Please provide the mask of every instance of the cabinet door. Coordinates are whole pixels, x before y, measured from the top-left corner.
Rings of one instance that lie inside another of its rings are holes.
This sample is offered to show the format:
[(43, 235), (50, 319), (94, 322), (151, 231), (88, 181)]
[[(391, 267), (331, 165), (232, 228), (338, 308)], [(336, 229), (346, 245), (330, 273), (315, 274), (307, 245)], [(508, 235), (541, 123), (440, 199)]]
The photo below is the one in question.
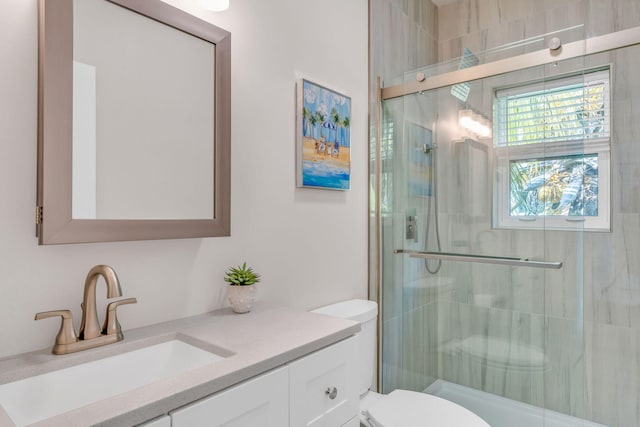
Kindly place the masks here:
[(355, 338), (353, 337), (311, 354), (289, 364), (290, 394), (290, 425), (297, 427), (334, 427), (343, 425), (352, 419), (358, 412), (359, 401), (357, 380), (356, 345)]
[(171, 412), (172, 427), (214, 427), (218, 426), (231, 427), (281, 427), (289, 425), (288, 408), (289, 400), (287, 367), (282, 367), (201, 400), (175, 411)]

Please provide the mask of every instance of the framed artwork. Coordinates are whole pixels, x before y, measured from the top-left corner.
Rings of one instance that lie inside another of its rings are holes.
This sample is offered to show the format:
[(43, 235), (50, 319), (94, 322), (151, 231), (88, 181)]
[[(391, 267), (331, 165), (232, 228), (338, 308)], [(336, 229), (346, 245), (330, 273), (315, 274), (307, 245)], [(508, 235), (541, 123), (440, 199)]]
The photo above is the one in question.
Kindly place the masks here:
[(336, 190), (350, 190), (350, 136), (351, 114), (351, 99), (337, 92), (304, 79), (300, 79), (297, 83), (296, 128), (297, 182), (297, 187), (306, 187)]
[(408, 122), (405, 128), (405, 137), (407, 138), (408, 156), (408, 197), (428, 197), (433, 195), (432, 168), (433, 157), (431, 148), (433, 148), (432, 131), (417, 124)]

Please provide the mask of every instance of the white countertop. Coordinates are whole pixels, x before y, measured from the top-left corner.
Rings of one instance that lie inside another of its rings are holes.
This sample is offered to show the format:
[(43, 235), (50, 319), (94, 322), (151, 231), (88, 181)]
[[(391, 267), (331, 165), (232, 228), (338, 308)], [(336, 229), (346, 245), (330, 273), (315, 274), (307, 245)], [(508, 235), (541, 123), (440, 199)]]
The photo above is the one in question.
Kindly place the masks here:
[[(51, 355), (49, 348), (0, 360), (0, 385), (24, 378), (64, 368), (130, 351), (183, 336), (187, 339), (195, 339), (233, 353), (223, 360), (83, 407), (37, 423), (33, 426), (131, 426), (165, 414), (172, 410), (296, 359), (346, 338), (361, 330), (358, 322), (293, 309), (278, 307), (260, 303), (248, 314), (234, 314), (229, 307), (201, 315), (131, 330), (124, 330), (125, 339), (117, 343), (64, 356)], [(0, 426), (14, 426), (0, 406)]]

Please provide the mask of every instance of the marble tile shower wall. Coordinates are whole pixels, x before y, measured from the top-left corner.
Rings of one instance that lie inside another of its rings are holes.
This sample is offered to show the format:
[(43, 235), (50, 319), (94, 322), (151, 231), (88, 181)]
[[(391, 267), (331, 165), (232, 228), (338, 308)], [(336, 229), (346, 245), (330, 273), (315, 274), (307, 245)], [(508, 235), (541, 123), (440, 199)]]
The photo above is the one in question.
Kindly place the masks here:
[(585, 400), (585, 410), (591, 418), (612, 426), (637, 426), (640, 418), (640, 263), (640, 183), (640, 87), (636, 77), (640, 64), (640, 45), (609, 53), (605, 58), (613, 65), (612, 114), (612, 233), (585, 233), (584, 265), (585, 371), (586, 375)]
[(438, 60), (442, 61), (460, 56), (462, 48), (466, 47), (477, 52), (545, 33), (556, 31), (583, 24), (585, 28), (584, 37), (591, 37), (637, 26), (640, 21), (640, 3), (633, 0), (459, 0), (440, 7), (438, 11)]
[[(392, 213), (384, 216), (382, 225), (384, 260), (382, 283), (384, 287), (383, 336), (385, 343), (383, 350), (383, 382), (385, 391), (390, 391), (400, 386), (417, 390), (424, 390), (437, 374), (436, 338), (437, 330), (427, 326), (436, 324), (437, 318), (436, 299), (431, 295), (431, 291), (418, 287), (421, 273), (415, 269), (405, 268), (406, 259), (392, 254), (393, 249), (404, 245), (403, 235), (404, 219), (407, 206), (395, 203)], [(437, 57), (437, 46), (438, 22), (436, 6), (428, 0), (370, 0), (370, 44), (371, 112), (376, 111), (375, 83), (377, 76), (381, 78), (386, 86), (401, 82), (405, 71), (436, 63)], [(397, 123), (402, 123), (404, 106), (401, 100), (389, 108), (398, 113)], [(396, 175), (392, 184), (394, 189), (406, 187), (406, 181)], [(414, 287), (404, 287), (403, 283), (414, 283)], [(371, 128), (375, 129), (376, 124), (372, 117)], [(424, 207), (416, 206), (420, 214)], [(400, 147), (394, 155), (399, 157)]]
[(409, 70), (435, 63), (437, 59), (437, 50), (436, 46), (438, 30), (437, 8), (428, 0), (370, 0), (370, 42), (372, 47), (370, 61), (370, 73), (373, 83), (378, 76), (384, 80), (386, 86)]
[[(539, 232), (492, 230), (488, 222), (478, 222), (459, 209), (467, 202), (464, 194), (448, 195), (441, 205), (441, 227), (445, 250), (494, 254), (521, 254), (565, 261), (563, 270), (508, 269), (472, 264), (444, 263), (435, 288), (414, 286), (424, 282), (424, 273), (415, 267), (415, 262), (391, 254), (392, 249), (405, 243), (402, 239), (406, 204), (394, 205), (394, 213), (384, 218), (383, 232), (385, 253), (384, 356), (385, 392), (400, 387), (420, 390), (434, 378), (443, 378), (615, 427), (639, 426), (640, 414), (640, 262), (640, 119), (640, 79), (635, 78), (640, 67), (640, 48), (633, 47), (584, 59), (585, 67), (612, 63), (612, 233), (545, 232), (542, 239)], [(404, 72), (459, 56), (465, 46), (476, 52), (532, 36), (583, 24), (580, 37), (591, 37), (640, 25), (640, 1), (631, 0), (462, 0), (437, 8), (428, 0), (371, 0), (371, 78), (382, 76), (385, 86), (401, 82)], [(526, 350), (507, 360), (490, 360), (486, 353), (495, 348), (495, 354), (505, 354), (504, 342), (510, 351)], [(402, 101), (393, 108), (401, 114), (400, 122), (420, 109)], [(443, 162), (444, 180), (456, 180), (454, 161)], [(479, 336), (503, 339), (479, 343), (472, 341)], [(407, 184), (397, 179), (393, 188), (401, 188)], [(485, 352), (463, 351), (465, 345)], [(371, 111), (375, 111), (375, 95), (372, 99)]]
[[(441, 344), (439, 377), (615, 427), (639, 426), (640, 417), (640, 263), (640, 135), (640, 82), (635, 76), (640, 68), (640, 48), (634, 47), (585, 58), (584, 67), (612, 64), (612, 233), (545, 232), (492, 230), (488, 225), (471, 221), (465, 213), (450, 216), (453, 241), (466, 242), (468, 251), (487, 254), (513, 254), (562, 260), (565, 264), (562, 270), (507, 269), (480, 265), (461, 266), (453, 272), (454, 286), (449, 299), (438, 302), (438, 339)], [(479, 51), (540, 34), (583, 24), (585, 37), (591, 37), (640, 25), (640, 2), (633, 0), (560, 0), (548, 1), (504, 0), (460, 0), (439, 9), (438, 59), (442, 61), (459, 56), (464, 47)], [(527, 349), (520, 359), (512, 357), (505, 362), (491, 357), (492, 345), (497, 354)], [(537, 349), (542, 349), (546, 366), (536, 372)], [(484, 350), (484, 355), (460, 350), (474, 347)], [(491, 337), (479, 344), (472, 341), (475, 337)], [(461, 200), (458, 206), (463, 207), (468, 201)]]

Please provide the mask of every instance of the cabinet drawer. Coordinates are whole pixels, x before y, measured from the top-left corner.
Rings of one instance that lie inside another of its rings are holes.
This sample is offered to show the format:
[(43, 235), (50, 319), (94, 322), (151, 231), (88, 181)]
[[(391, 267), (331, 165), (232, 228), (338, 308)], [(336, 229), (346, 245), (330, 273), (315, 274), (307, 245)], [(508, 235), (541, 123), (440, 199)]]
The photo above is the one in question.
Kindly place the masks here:
[(171, 413), (172, 427), (214, 427), (218, 426), (233, 427), (281, 427), (289, 425), (288, 414), (289, 397), (288, 386), (288, 367), (283, 367), (250, 380), (179, 409)]
[(298, 427), (330, 427), (341, 426), (357, 415), (359, 406), (357, 381), (356, 340), (352, 337), (293, 362), (289, 365), (290, 397), (290, 425)]

